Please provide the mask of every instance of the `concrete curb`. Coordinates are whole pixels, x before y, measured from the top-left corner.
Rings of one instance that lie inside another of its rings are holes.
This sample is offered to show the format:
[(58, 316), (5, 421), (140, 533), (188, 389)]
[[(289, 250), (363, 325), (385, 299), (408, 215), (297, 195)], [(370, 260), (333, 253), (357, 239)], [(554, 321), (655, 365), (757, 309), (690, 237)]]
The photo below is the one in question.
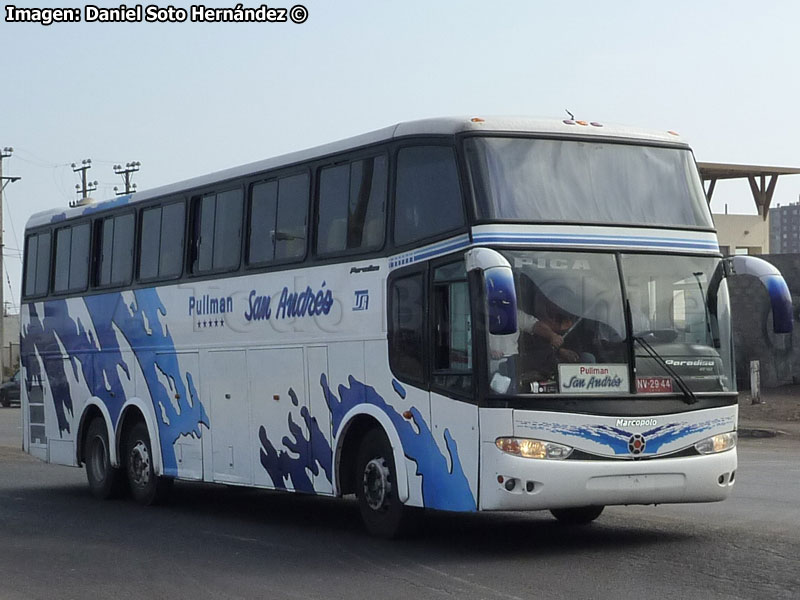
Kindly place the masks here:
[(750, 428), (747, 427), (743, 428), (739, 428), (737, 432), (739, 438), (772, 438), (782, 433), (778, 430), (774, 429), (760, 428)]

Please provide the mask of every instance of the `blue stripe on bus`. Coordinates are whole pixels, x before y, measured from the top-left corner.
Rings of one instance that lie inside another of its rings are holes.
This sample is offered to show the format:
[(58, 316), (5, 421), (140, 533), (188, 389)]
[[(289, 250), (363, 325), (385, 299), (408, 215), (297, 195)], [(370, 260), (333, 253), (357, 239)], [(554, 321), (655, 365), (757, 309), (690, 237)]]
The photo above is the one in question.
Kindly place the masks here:
[(545, 243), (577, 245), (629, 246), (642, 247), (660, 247), (690, 249), (698, 249), (718, 251), (720, 246), (715, 242), (698, 240), (634, 237), (627, 238), (608, 236), (577, 236), (573, 237), (569, 234), (545, 235), (531, 234), (511, 236), (504, 234), (479, 234), (475, 236), (475, 242), (492, 243)]
[(535, 239), (539, 238), (548, 239), (553, 236), (557, 236), (579, 240), (595, 239), (600, 240), (644, 240), (662, 242), (682, 242), (700, 244), (716, 244), (716, 241), (711, 239), (695, 239), (684, 237), (648, 236), (625, 235), (613, 234), (587, 233), (551, 232), (534, 233), (534, 232), (479, 232), (474, 235), (476, 239), (484, 237), (495, 237), (500, 236), (522, 240)]

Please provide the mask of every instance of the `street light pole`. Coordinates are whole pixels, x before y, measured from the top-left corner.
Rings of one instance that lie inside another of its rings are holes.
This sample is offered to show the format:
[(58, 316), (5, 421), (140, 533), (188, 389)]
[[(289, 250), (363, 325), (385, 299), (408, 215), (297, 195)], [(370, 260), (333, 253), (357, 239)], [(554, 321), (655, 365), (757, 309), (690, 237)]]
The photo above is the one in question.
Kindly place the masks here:
[[(0, 279), (3, 279), (4, 268), (3, 257), (4, 243), (3, 220), (3, 192), (7, 184), (18, 181), (21, 177), (7, 177), (3, 176), (3, 161), (11, 156), (13, 152), (13, 148), (9, 147), (4, 147), (0, 152)], [(4, 285), (0, 281), (0, 381), (4, 380), (5, 354), (5, 345), (4, 332), (5, 316), (4, 293)]]

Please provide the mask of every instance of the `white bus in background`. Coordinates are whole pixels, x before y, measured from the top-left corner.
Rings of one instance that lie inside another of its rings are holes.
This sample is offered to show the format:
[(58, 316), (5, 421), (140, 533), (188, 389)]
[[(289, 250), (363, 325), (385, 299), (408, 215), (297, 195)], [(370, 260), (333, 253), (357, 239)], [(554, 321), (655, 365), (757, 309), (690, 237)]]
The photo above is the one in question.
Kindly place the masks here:
[(735, 482), (737, 409), (727, 278), (737, 271), (760, 276), (771, 294), (776, 331), (791, 330), (791, 302), (780, 273), (752, 256), (723, 260), (690, 148), (677, 135), (568, 120), (449, 118), (405, 123), (354, 138), (106, 202), (34, 215), (26, 226), (21, 343), (24, 449), (45, 462), (86, 467), (90, 490), (99, 498), (128, 493), (145, 505), (162, 500), (175, 478), (337, 496), (355, 494), (369, 532), (397, 536), (422, 508), (457, 511), (550, 509), (562, 522), (585, 523), (595, 519), (606, 505), (721, 501)]

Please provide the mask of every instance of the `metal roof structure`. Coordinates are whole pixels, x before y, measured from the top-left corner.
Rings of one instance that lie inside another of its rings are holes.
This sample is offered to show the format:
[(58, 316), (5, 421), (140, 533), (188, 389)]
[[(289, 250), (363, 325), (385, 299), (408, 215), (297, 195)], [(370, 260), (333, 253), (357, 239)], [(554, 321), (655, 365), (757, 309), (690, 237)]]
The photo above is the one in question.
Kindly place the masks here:
[(702, 162), (697, 163), (702, 180), (710, 182), (706, 194), (709, 204), (717, 181), (728, 179), (747, 179), (749, 183), (759, 215), (766, 221), (779, 175), (787, 175), (800, 174), (800, 168), (750, 165)]

